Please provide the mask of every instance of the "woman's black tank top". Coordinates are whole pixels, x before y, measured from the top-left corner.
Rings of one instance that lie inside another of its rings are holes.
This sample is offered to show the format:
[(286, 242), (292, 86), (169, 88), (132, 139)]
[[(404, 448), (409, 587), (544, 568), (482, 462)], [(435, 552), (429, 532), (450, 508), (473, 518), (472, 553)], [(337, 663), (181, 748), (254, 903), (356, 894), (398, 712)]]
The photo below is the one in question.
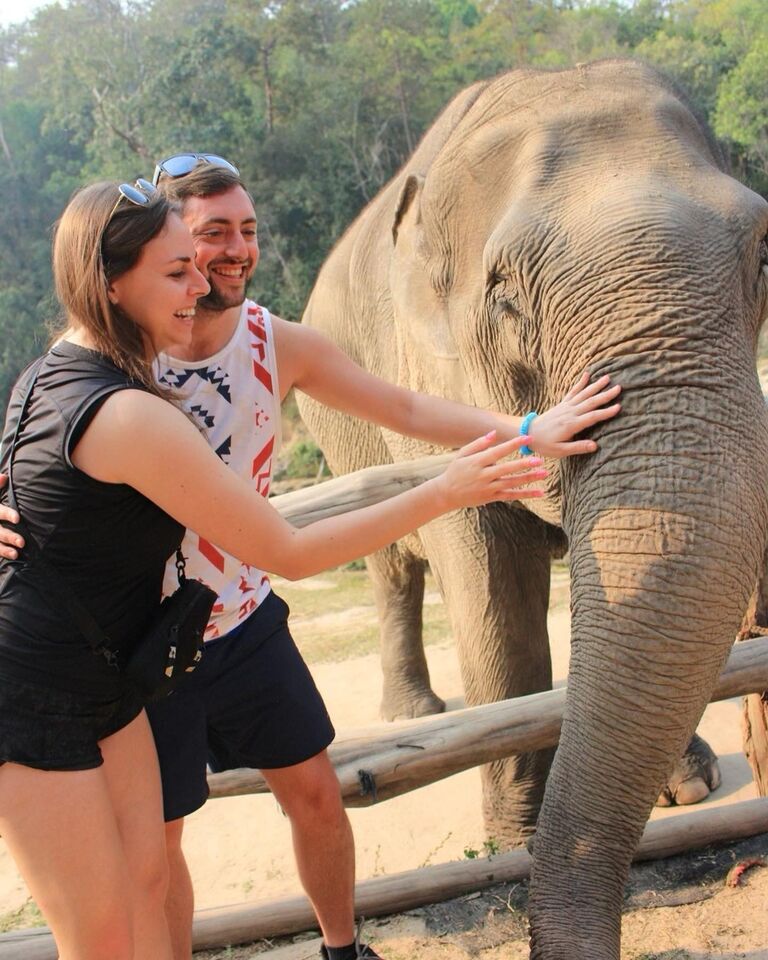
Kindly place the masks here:
[[(19, 511), (48, 561), (109, 637), (111, 647), (125, 649), (140, 636), (159, 606), (165, 562), (180, 543), (183, 527), (144, 496), (127, 485), (99, 482), (72, 465), (71, 453), (104, 400), (119, 389), (143, 389), (100, 354), (65, 341), (54, 346), (44, 358), (22, 424), (13, 459), (13, 487)], [(46, 577), (24, 553), (17, 561), (0, 560), (0, 677), (23, 679), (72, 690), (93, 690), (106, 676), (104, 658), (96, 655), (46, 585)], [(0, 465), (7, 474), (9, 450), (20, 408), (33, 371), (28, 369), (15, 385), (7, 412)]]

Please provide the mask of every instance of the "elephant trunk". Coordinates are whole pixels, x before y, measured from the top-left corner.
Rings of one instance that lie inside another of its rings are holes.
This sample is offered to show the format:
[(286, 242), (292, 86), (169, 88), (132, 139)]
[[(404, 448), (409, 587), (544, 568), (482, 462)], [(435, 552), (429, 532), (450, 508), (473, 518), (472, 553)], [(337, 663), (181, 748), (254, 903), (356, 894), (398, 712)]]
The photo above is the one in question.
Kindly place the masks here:
[(598, 455), (564, 465), (565, 526), (570, 538), (572, 577), (572, 647), (567, 702), (559, 747), (549, 779), (536, 834), (530, 905), (532, 957), (553, 960), (619, 960), (621, 898), (632, 855), (663, 782), (694, 731), (725, 660), (754, 585), (768, 528), (765, 483), (768, 447), (764, 409), (753, 371), (745, 370), (740, 392), (732, 368), (724, 378), (708, 370), (708, 382), (732, 383), (715, 394), (688, 370), (684, 382), (625, 393), (624, 416), (603, 428)]

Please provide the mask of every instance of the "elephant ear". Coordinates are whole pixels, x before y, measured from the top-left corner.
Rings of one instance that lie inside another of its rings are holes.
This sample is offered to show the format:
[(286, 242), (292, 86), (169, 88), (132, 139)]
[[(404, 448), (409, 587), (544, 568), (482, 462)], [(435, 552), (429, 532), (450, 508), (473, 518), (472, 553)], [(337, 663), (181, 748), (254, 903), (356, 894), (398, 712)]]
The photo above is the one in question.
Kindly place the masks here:
[(399, 196), (392, 228), (393, 241), (396, 245), (400, 227), (409, 210), (413, 207), (413, 213), (418, 224), (420, 217), (420, 199), (425, 177), (420, 175), (410, 174), (407, 178)]

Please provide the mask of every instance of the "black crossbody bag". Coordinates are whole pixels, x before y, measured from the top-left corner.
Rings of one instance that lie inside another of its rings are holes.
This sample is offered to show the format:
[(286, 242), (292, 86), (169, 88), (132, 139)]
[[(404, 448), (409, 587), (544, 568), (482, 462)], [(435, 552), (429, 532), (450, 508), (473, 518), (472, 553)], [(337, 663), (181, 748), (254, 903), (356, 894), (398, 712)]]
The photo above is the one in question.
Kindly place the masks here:
[(59, 574), (49, 563), (20, 513), (13, 489), (12, 472), (13, 458), (23, 419), (44, 358), (43, 357), (33, 375), (20, 409), (8, 458), (8, 503), (21, 516), (17, 527), (24, 537), (26, 545), (24, 549), (46, 578), (46, 586), (68, 613), (72, 621), (91, 646), (95, 655), (103, 656), (112, 668), (119, 669), (148, 701), (159, 700), (174, 690), (185, 676), (196, 668), (202, 657), (204, 632), (217, 596), (216, 592), (201, 582), (185, 578), (185, 562), (179, 545), (176, 551), (176, 565), (179, 587), (173, 594), (165, 598), (143, 636), (126, 652), (114, 649), (105, 633)]

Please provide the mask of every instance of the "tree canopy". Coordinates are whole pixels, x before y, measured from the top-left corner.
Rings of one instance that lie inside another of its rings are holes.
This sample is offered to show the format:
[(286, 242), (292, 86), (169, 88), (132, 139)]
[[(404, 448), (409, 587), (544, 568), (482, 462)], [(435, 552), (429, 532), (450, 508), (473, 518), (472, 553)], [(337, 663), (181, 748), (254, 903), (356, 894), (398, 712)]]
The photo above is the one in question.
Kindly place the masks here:
[(257, 201), (262, 256), (256, 296), (284, 317), (298, 318), (320, 264), (346, 225), (403, 163), (429, 124), (453, 94), (473, 81), (522, 65), (556, 68), (608, 56), (635, 56), (658, 66), (684, 87), (728, 149), (735, 174), (761, 193), (768, 191), (768, 23), (761, 0), (268, 0), (71, 0), (42, 8), (27, 22), (0, 31), (0, 397), (5, 398), (19, 370), (46, 342), (44, 320), (55, 315), (50, 272), (50, 229), (76, 186), (102, 177), (126, 180), (151, 174), (155, 160), (184, 149), (217, 152), (237, 162)]

